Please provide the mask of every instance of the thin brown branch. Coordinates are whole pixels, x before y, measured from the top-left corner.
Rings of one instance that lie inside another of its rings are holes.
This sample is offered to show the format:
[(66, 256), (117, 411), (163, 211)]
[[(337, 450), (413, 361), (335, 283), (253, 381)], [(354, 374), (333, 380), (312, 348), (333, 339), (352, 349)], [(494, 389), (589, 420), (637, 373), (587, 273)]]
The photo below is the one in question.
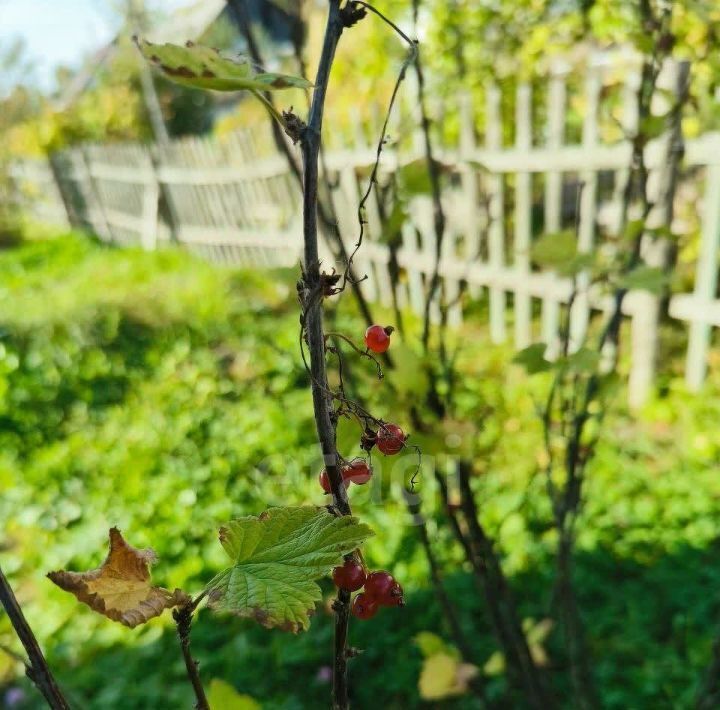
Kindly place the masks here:
[(69, 710), (70, 706), (59, 687), (49, 667), (36, 638), (24, 615), (20, 606), (8, 581), (0, 568), (0, 602), (4, 608), (13, 627), (27, 654), (29, 660), (26, 666), (26, 675), (35, 685), (45, 698), (51, 710)]
[[(352, 513), (342, 477), (336, 443), (336, 418), (327, 378), (325, 340), (323, 325), (323, 287), (318, 248), (318, 203), (319, 159), (324, 109), (331, 69), (338, 43), (344, 27), (340, 0), (329, 0), (329, 9), (322, 49), (317, 71), (307, 126), (301, 138), (303, 161), (303, 213), (304, 259), (301, 296), (303, 325), (308, 342), (311, 387), (317, 433), (333, 496), (334, 507), (344, 516)], [(347, 641), (350, 607), (350, 594), (340, 589), (334, 604), (335, 618), (335, 634), (333, 670), (332, 706), (336, 710), (344, 710), (349, 707), (347, 672)]]
[[(439, 564), (433, 550), (425, 518), (420, 509), (421, 500), (419, 495), (405, 489), (404, 495), (408, 511), (413, 518), (412, 523), (417, 527), (424, 552), (427, 560), (434, 592), (442, 610), (444, 619), (449, 627), (453, 641), (466, 662), (472, 663), (474, 655), (457, 615), (456, 610), (445, 588)], [(487, 707), (487, 702), (484, 685), (479, 678), (474, 678), (471, 688), (481, 707)]]
[(192, 686), (196, 699), (195, 710), (211, 710), (205, 693), (199, 673), (199, 663), (192, 656), (190, 649), (190, 634), (193, 615), (204, 594), (196, 599), (183, 606), (173, 610), (173, 618), (176, 624), (177, 632), (188, 677)]
[(522, 690), (529, 707), (545, 710), (555, 707), (555, 703), (546, 688), (540, 672), (533, 659), (507, 582), (491, 539), (486, 534), (478, 518), (478, 513), (470, 483), (470, 465), (464, 461), (458, 461), (457, 470), (463, 511), (468, 525), (470, 545), (472, 553), (471, 562), (484, 592), (492, 624), (503, 651), (510, 676), (514, 684)]

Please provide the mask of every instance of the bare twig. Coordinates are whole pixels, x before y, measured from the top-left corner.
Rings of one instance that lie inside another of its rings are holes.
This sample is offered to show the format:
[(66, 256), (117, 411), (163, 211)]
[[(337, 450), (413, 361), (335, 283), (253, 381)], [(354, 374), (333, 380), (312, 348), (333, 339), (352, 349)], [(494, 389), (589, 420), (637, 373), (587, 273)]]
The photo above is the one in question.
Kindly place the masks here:
[(522, 689), (526, 701), (530, 707), (545, 710), (555, 707), (555, 702), (546, 689), (539, 670), (534, 662), (507, 582), (491, 539), (486, 534), (479, 520), (478, 512), (470, 484), (470, 468), (466, 461), (458, 461), (457, 468), (462, 508), (469, 530), (469, 543), (472, 554), (470, 560), (484, 592), (492, 624), (505, 656), (509, 674), (515, 685)]
[(204, 592), (195, 599), (180, 607), (173, 610), (172, 616), (176, 624), (177, 632), (188, 677), (192, 686), (196, 699), (195, 710), (210, 710), (208, 701), (199, 674), (199, 662), (193, 659), (190, 649), (190, 634), (193, 615), (198, 605), (204, 597)]
[[(411, 491), (404, 490), (404, 495), (408, 511), (413, 518), (413, 525), (417, 527), (428, 564), (431, 580), (436, 597), (443, 612), (443, 618), (447, 623), (455, 644), (466, 662), (472, 663), (474, 655), (457, 615), (456, 609), (445, 588), (439, 564), (433, 550), (425, 518), (420, 508), (421, 498)], [(482, 708), (487, 707), (487, 701), (484, 685), (478, 677), (472, 680), (471, 688)]]
[(26, 664), (26, 675), (35, 685), (43, 695), (52, 710), (69, 710), (69, 705), (58, 685), (48, 665), (36, 638), (27, 621), (8, 581), (0, 568), (0, 602), (4, 608), (13, 627), (27, 654), (29, 660)]

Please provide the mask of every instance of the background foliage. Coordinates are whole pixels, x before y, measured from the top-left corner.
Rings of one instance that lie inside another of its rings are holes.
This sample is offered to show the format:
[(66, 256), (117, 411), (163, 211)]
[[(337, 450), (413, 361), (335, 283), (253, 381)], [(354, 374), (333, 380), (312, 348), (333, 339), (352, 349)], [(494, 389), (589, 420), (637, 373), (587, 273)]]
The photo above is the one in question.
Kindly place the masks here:
[[(161, 585), (198, 589), (223, 565), (223, 553), (215, 538), (217, 525), (234, 515), (258, 513), (271, 504), (321, 503), (310, 404), (297, 345), (297, 317), (291, 274), (220, 270), (178, 252), (115, 251), (76, 234), (33, 240), (0, 254), (0, 282), (3, 286), (0, 351), (0, 515), (7, 527), (4, 564), (62, 681), (82, 708), (181, 706), (190, 700), (172, 626), (160, 619), (133, 633), (81, 608), (43, 577), (50, 568), (84, 569), (99, 564), (107, 528), (116, 523), (137, 546), (153, 546), (161, 557), (153, 578)], [(717, 380), (691, 398), (674, 379), (638, 420), (630, 420), (619, 406), (609, 417), (608, 435), (591, 470), (578, 559), (578, 583), (606, 708), (691, 706), (694, 688), (709, 651), (720, 576), (716, 565), (720, 493), (716, 471), (720, 450), (711, 433), (718, 416)], [(550, 588), (552, 535), (541, 482), (533, 478), (541, 437), (532, 399), (533, 387), (502, 349), (489, 348), (481, 332), (464, 332), (461, 356), (463, 419), (451, 433), (473, 449), (483, 472), (475, 478), (484, 523), (499, 539), (525, 618), (538, 622), (545, 618), (550, 601), (537, 591)], [(375, 460), (382, 473), (368, 490), (353, 489), (356, 513), (384, 533), (366, 544), (369, 564), (390, 568), (405, 584), (409, 604), (403, 612), (352, 625), (352, 643), (367, 650), (353, 670), (356, 706), (418, 707), (422, 654), (413, 637), (426, 630), (447, 638), (432, 592), (427, 586), (427, 569), (398, 490), (407, 467)], [(222, 678), (269, 709), (322, 706), (329, 692), (328, 655), (333, 618), (322, 606), (307, 633), (296, 637), (203, 613), (192, 638), (206, 678)], [(435, 508), (430, 475), (420, 478), (431, 526), (451, 573), (448, 584), (472, 637), (480, 666), (494, 656), (481, 601)], [(33, 690), (18, 678), (18, 665), (0, 651), (4, 696), (15, 707), (41, 707)], [(409, 350), (394, 384), (409, 398), (421, 387)], [(362, 332), (348, 299), (334, 316), (343, 332)], [(373, 398), (373, 384), (353, 358), (353, 386)], [(451, 440), (442, 432), (421, 442), (428, 460)], [(544, 644), (551, 668), (563, 668), (552, 634)], [(340, 433), (346, 456), (357, 452), (356, 436)], [(0, 644), (14, 644), (5, 619), (0, 617)], [(469, 699), (442, 700), (441, 707), (471, 707)], [(501, 692), (503, 675), (488, 676), (491, 691)], [(386, 401), (375, 408), (388, 416)]]

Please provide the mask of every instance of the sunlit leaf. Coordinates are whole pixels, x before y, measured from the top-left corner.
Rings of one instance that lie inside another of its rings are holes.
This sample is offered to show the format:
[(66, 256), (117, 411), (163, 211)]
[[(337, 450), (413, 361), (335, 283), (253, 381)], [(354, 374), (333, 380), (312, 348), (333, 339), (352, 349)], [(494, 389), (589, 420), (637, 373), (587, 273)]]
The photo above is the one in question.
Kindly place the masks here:
[(181, 605), (188, 601), (188, 596), (178, 588), (173, 592), (151, 585), (149, 566), (158, 559), (151, 549), (139, 550), (126, 543), (117, 527), (109, 530), (110, 550), (107, 558), (99, 568), (85, 572), (57, 571), (49, 573), (48, 577), (58, 586), (76, 596), (78, 600), (86, 604), (99, 613), (132, 628), (160, 615), (165, 609)]
[(596, 372), (601, 358), (600, 353), (587, 347), (581, 347), (575, 352), (568, 356), (563, 363), (566, 368), (572, 371), (579, 373), (591, 374)]
[(667, 287), (669, 282), (669, 278), (668, 274), (659, 268), (644, 266), (639, 266), (623, 276), (622, 276), (618, 285), (622, 288), (629, 290), (644, 290), (656, 295), (661, 295)]
[(328, 574), (331, 568), (341, 562), (343, 555), (355, 549), (373, 534), (368, 526), (349, 516), (336, 517), (323, 508), (305, 507), (270, 508), (259, 517), (250, 516), (231, 521), (220, 529), (220, 541), (233, 564), (214, 578), (208, 585), (209, 603), (212, 608), (252, 618), (268, 628), (276, 627), (295, 632), (307, 628), (315, 603), (321, 599), (321, 591), (315, 580)]
[(210, 706), (210, 710), (262, 710), (262, 706), (258, 702), (248, 695), (238, 693), (232, 685), (220, 679), (212, 679), (209, 685), (207, 695), (208, 702)]
[(546, 345), (542, 343), (536, 343), (527, 347), (515, 354), (513, 362), (524, 367), (528, 374), (535, 374), (549, 370), (553, 367), (553, 363), (549, 361), (545, 358)]
[(413, 161), (398, 168), (397, 173), (397, 178), (404, 194), (408, 195), (429, 194), (432, 188), (427, 162), (423, 159), (419, 159)]
[(462, 695), (467, 692), (470, 682), (478, 673), (478, 669), (473, 665), (460, 662), (457, 657), (443, 653), (437, 653), (424, 659), (418, 686), (420, 695), (425, 700), (440, 700), (451, 697)]
[(569, 230), (559, 232), (543, 234), (531, 247), (531, 260), (541, 268), (555, 271), (562, 275), (570, 276), (592, 266), (595, 258), (593, 253), (582, 253), (578, 251), (576, 234)]
[(308, 88), (313, 85), (304, 78), (274, 73), (255, 72), (249, 60), (241, 56), (234, 58), (226, 57), (217, 50), (211, 48), (189, 43), (185, 46), (170, 44), (155, 44), (136, 37), (136, 43), (144, 57), (172, 81), (192, 88), (209, 89), (219, 91), (234, 91), (243, 90), (260, 91), (293, 88)]
[(415, 636), (414, 639), (424, 657), (430, 657), (439, 654), (443, 654), (460, 659), (459, 653), (456, 649), (448, 644), (440, 636), (428, 631), (422, 631)]
[(504, 655), (499, 651), (495, 651), (488, 659), (483, 667), (484, 674), (490, 676), (497, 676), (502, 675), (505, 671), (505, 662)]

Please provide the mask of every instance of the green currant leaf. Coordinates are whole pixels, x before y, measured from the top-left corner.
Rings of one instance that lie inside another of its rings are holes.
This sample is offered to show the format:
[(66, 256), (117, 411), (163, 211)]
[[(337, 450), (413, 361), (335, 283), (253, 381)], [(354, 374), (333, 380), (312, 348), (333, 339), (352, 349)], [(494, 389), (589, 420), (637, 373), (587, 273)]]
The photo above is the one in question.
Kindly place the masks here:
[(629, 290), (644, 290), (656, 295), (661, 295), (669, 284), (669, 276), (662, 269), (645, 266), (639, 266), (621, 277), (620, 281), (618, 285), (622, 288)]
[(546, 345), (542, 343), (535, 343), (518, 352), (513, 358), (513, 362), (524, 367), (527, 373), (531, 375), (551, 370), (554, 364), (546, 360), (544, 354), (546, 350)]
[(438, 654), (444, 654), (448, 656), (460, 660), (460, 655), (456, 648), (448, 644), (441, 638), (432, 632), (422, 631), (415, 636), (414, 640), (424, 657), (428, 658)]
[(356, 548), (374, 533), (368, 526), (349, 516), (336, 517), (322, 507), (294, 507), (272, 508), (258, 517), (250, 516), (233, 520), (220, 528), (220, 541), (233, 564), (214, 578), (207, 586), (210, 607), (220, 611), (228, 611), (240, 616), (253, 618), (267, 628), (277, 627), (295, 632), (308, 628), (310, 615), (316, 602), (321, 599), (321, 591), (315, 580), (328, 574), (332, 567), (341, 563), (343, 556)]
[(238, 693), (232, 685), (220, 679), (214, 679), (210, 682), (207, 696), (208, 702), (211, 710), (261, 710), (261, 705), (251, 697), (247, 695)]
[(548, 233), (541, 235), (531, 248), (531, 260), (540, 267), (553, 270), (564, 276), (570, 276), (590, 267), (594, 264), (595, 257), (593, 253), (582, 253), (578, 251), (576, 234), (569, 230), (553, 233)]
[(260, 91), (293, 88), (308, 88), (313, 85), (304, 78), (274, 73), (256, 73), (247, 58), (241, 56), (235, 59), (223, 56), (220, 52), (214, 49), (189, 43), (185, 46), (170, 44), (154, 44), (143, 39), (136, 38), (137, 45), (145, 58), (161, 70), (164, 75), (174, 82), (193, 88), (208, 89), (219, 91), (236, 91), (241, 90)]
[(594, 374), (597, 370), (601, 357), (598, 352), (583, 346), (575, 352), (567, 357), (562, 363), (569, 371), (581, 374)]

